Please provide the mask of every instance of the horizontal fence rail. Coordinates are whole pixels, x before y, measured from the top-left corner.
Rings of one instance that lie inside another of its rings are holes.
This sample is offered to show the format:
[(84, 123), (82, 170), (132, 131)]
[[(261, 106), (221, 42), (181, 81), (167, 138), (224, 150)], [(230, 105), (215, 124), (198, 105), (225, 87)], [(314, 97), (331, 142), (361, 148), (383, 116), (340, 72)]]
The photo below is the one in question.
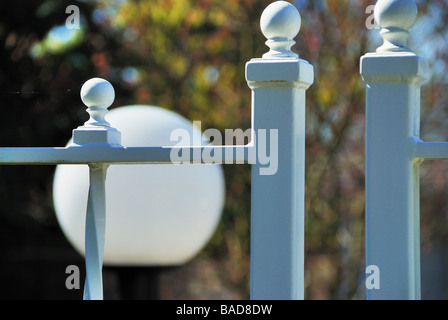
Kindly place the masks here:
[(130, 147), (103, 145), (91, 145), (89, 146), (78, 146), (54, 148), (49, 147), (39, 148), (0, 148), (0, 164), (7, 165), (28, 165), (81, 164), (99, 163), (122, 164), (176, 164), (171, 155), (181, 153), (183, 158), (182, 163), (201, 164), (253, 164), (256, 160), (256, 148), (250, 145), (242, 146), (217, 146), (185, 147), (165, 146), (167, 147)]

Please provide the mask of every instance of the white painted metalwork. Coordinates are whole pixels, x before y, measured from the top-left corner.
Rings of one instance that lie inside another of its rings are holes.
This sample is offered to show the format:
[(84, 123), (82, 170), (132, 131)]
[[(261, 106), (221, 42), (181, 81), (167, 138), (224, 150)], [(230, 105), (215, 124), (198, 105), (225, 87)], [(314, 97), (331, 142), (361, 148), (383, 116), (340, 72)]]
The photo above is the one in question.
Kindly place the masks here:
[[(107, 168), (110, 164), (156, 163), (172, 163), (171, 154), (181, 149), (188, 154), (191, 163), (252, 163), (251, 276), (251, 299), (302, 299), (304, 294), (304, 206), (305, 92), (313, 81), (313, 67), (290, 50), (300, 27), (300, 14), (293, 5), (285, 1), (276, 1), (267, 7), (261, 18), (261, 28), (271, 50), (261, 58), (252, 60), (246, 64), (246, 77), (252, 92), (252, 141), (248, 145), (236, 146), (209, 146), (125, 147), (120, 144), (120, 133), (105, 121), (104, 116), (114, 99), (114, 90), (106, 80), (95, 78), (86, 82), (81, 91), (81, 97), (91, 117), (85, 124), (73, 131), (73, 144), (63, 148), (0, 148), (0, 164), (87, 164), (90, 169), (90, 184), (86, 223), (86, 269), (85, 299), (103, 299), (101, 272), (104, 246), (105, 202), (105, 180)], [(268, 154), (278, 154), (278, 163), (266, 169), (264, 161), (256, 156), (257, 147), (264, 147)], [(257, 134), (268, 136), (266, 145), (260, 145)]]
[(87, 207), (86, 218), (85, 243), (86, 279), (84, 293), (84, 299), (89, 300), (103, 300), (102, 274), (102, 269), (105, 239), (106, 208), (105, 201), (106, 203), (105, 181), (108, 164), (89, 164), (90, 183)]
[(300, 15), (293, 5), (282, 0), (269, 5), (263, 13), (261, 20), (262, 33), (269, 38), (267, 43), (271, 49), (262, 59), (252, 59), (246, 66), (246, 77), (252, 92), (253, 130), (266, 129), (278, 130), (278, 171), (274, 175), (260, 175), (260, 163), (253, 163), (252, 168), (251, 265), (251, 299), (303, 299), (304, 295), (304, 186), (305, 164), (305, 91), (313, 82), (314, 76), (313, 67), (307, 62), (298, 58), (290, 49), (300, 28)]
[[(107, 171), (106, 188), (107, 196), (106, 200), (107, 214), (103, 263), (108, 266), (181, 266), (193, 259), (210, 239), (220, 220), (225, 199), (225, 185), (223, 169), (219, 164), (202, 165), (150, 164), (112, 164)], [(144, 105), (134, 105), (115, 108), (107, 113), (106, 120), (122, 134), (121, 145), (129, 147), (167, 146), (172, 145), (207, 145), (211, 142), (201, 131), (199, 123), (193, 123), (177, 113), (160, 107)], [(85, 251), (85, 217), (80, 213), (84, 212), (88, 201), (89, 179), (89, 169), (87, 165), (57, 165), (53, 181), (53, 203), (58, 222), (65, 236), (74, 249), (84, 257)], [(220, 141), (217, 137), (212, 141)], [(66, 145), (73, 144), (71, 140)]]
[[(101, 163), (89, 163), (89, 178), (90, 182), (86, 216), (85, 243), (86, 279), (84, 291), (84, 299), (89, 300), (99, 300), (103, 299), (102, 275), (102, 268), (104, 249), (106, 215), (105, 196), (105, 183), (107, 168), (110, 163), (105, 162)], [(107, 112), (107, 108), (113, 103), (115, 96), (114, 89), (110, 83), (100, 78), (93, 78), (88, 81), (82, 86), (81, 93), (81, 99), (87, 107), (87, 111), (90, 115), (90, 119), (82, 126), (73, 131), (73, 143), (78, 146), (85, 148), (94, 148), (98, 145), (116, 146), (120, 146), (121, 135), (117, 130), (111, 127), (104, 117)]]
[[(307, 90), (314, 80), (313, 66), (290, 50), (301, 25), (300, 13), (287, 1), (276, 1), (269, 5), (262, 14), (260, 24), (270, 51), (246, 64), (246, 79), (252, 91), (252, 140), (248, 145), (234, 146), (191, 146), (125, 147), (120, 144), (120, 132), (110, 126), (104, 117), (114, 98), (114, 90), (106, 80), (95, 78), (86, 82), (80, 92), (91, 118), (82, 126), (73, 131), (73, 144), (63, 148), (0, 148), (0, 164), (88, 164), (90, 175), (90, 185), (86, 219), (86, 269), (85, 299), (102, 299), (102, 269), (106, 212), (105, 203), (105, 181), (107, 169), (110, 164), (172, 163), (172, 154), (181, 150), (190, 163), (248, 163), (252, 165), (251, 259), (251, 299), (304, 299), (304, 232), (305, 96)], [(368, 53), (361, 58), (361, 74), (367, 88), (366, 108), (366, 270), (380, 272), (380, 284), (367, 289), (367, 299), (420, 299), (419, 166), (426, 159), (448, 158), (448, 142), (425, 142), (420, 139), (420, 89), (428, 74), (428, 63), (409, 49), (407, 44), (408, 32), (417, 19), (417, 7), (414, 0), (379, 0), (375, 7), (375, 18), (382, 29), (380, 33), (385, 42), (373, 53)], [(268, 154), (278, 154), (275, 165), (267, 168), (256, 152), (262, 146)], [(263, 134), (265, 145), (259, 146)]]
[[(260, 25), (270, 51), (246, 64), (246, 79), (252, 91), (252, 140), (248, 145), (234, 146), (191, 146), (125, 147), (120, 144), (120, 132), (110, 126), (104, 117), (114, 98), (114, 90), (106, 80), (95, 78), (86, 82), (80, 92), (91, 118), (82, 126), (73, 131), (73, 144), (63, 148), (0, 148), (0, 164), (84, 164), (89, 166), (90, 185), (86, 219), (86, 269), (85, 299), (102, 299), (102, 270), (105, 223), (105, 179), (108, 166), (114, 164), (172, 163), (172, 154), (181, 150), (190, 163), (248, 163), (252, 165), (251, 260), (251, 299), (304, 299), (304, 232), (305, 96), (307, 90), (314, 80), (313, 66), (290, 50), (301, 25), (300, 13), (287, 1), (275, 1), (262, 13)], [(409, 49), (407, 43), (409, 32), (417, 17), (417, 7), (414, 0), (378, 0), (375, 9), (375, 18), (380, 26), (384, 43), (373, 53), (368, 53), (361, 58), (361, 74), (367, 88), (366, 106), (366, 270), (380, 272), (380, 284), (367, 289), (367, 299), (420, 299), (419, 166), (426, 159), (448, 158), (448, 142), (425, 142), (420, 139), (420, 89), (428, 74), (428, 63)], [(264, 147), (267, 155), (275, 153), (279, 156), (274, 166), (267, 168), (256, 152), (259, 147)], [(259, 146), (261, 133), (265, 137), (263, 146)]]
[(369, 53), (361, 58), (361, 75), (367, 86), (366, 109), (366, 266), (376, 266), (380, 274), (379, 288), (367, 289), (367, 299), (420, 299), (420, 242), (419, 167), (424, 159), (448, 158), (448, 142), (424, 142), (420, 140), (420, 87), (427, 80), (428, 70), (428, 63), (410, 50), (407, 45), (408, 31), (417, 19), (417, 7), (414, 0), (378, 0), (375, 9), (375, 18), (382, 29), (381, 33), (385, 43), (374, 53)]

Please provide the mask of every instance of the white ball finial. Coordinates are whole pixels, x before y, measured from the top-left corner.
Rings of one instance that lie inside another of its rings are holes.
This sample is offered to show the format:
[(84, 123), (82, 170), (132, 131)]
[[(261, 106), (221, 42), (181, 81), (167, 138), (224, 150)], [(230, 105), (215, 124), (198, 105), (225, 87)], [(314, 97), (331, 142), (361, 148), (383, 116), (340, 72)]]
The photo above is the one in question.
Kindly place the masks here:
[(407, 46), (407, 40), (409, 36), (408, 30), (413, 26), (416, 21), (418, 14), (418, 9), (414, 0), (378, 0), (377, 4), (375, 5), (374, 16), (377, 22), (382, 29), (380, 33), (384, 40), (383, 45), (377, 49), (377, 52), (396, 52), (411, 51)]
[(88, 121), (86, 121), (84, 125), (79, 127), (73, 131), (73, 141), (74, 145), (83, 145), (81, 146), (104, 144), (109, 146), (113, 145), (117, 146), (121, 145), (121, 136), (120, 132), (110, 126), (110, 124), (105, 120), (105, 116), (108, 111), (108, 107), (111, 106), (114, 101), (115, 93), (113, 86), (106, 80), (99, 78), (92, 78), (84, 83), (81, 89), (81, 99), (86, 106), (90, 117)]
[(261, 15), (260, 24), (261, 30), (263, 34), (267, 39), (266, 44), (271, 50), (267, 53), (263, 55), (263, 58), (298, 58), (297, 54), (291, 51), (291, 47), (295, 44), (294, 37), (299, 33), (301, 25), (301, 17), (299, 12), (295, 6), (288, 2), (284, 1), (276, 1), (267, 6)]
[(96, 107), (106, 109), (113, 103), (115, 96), (115, 92), (113, 87), (108, 81), (101, 78), (92, 78), (84, 83), (81, 89), (81, 98), (85, 105), (89, 107)]
[(91, 126), (109, 126), (109, 123), (103, 118), (107, 112), (107, 108), (114, 102), (115, 96), (115, 92), (113, 86), (107, 81), (103, 79), (99, 78), (93, 78), (84, 83), (81, 89), (81, 98), (84, 104), (88, 107), (87, 111), (90, 115), (90, 119), (84, 125)]

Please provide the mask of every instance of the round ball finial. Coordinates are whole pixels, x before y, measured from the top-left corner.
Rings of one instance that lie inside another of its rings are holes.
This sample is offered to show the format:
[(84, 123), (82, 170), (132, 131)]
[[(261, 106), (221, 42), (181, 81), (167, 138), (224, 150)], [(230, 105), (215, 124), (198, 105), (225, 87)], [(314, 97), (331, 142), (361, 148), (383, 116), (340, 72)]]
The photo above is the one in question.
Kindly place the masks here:
[(81, 89), (81, 98), (83, 102), (86, 106), (90, 108), (94, 108), (107, 109), (114, 102), (115, 96), (115, 92), (113, 87), (108, 81), (101, 78), (92, 78), (84, 83)]
[(108, 81), (101, 78), (92, 78), (84, 83), (81, 89), (81, 99), (86, 106), (88, 107), (87, 111), (90, 115), (90, 119), (85, 123), (85, 126), (92, 126), (99, 127), (97, 126), (108, 127), (109, 124), (104, 117), (107, 112), (107, 108), (114, 102), (115, 96), (115, 92), (113, 87)]
[(374, 16), (378, 24), (382, 29), (380, 33), (384, 40), (384, 44), (376, 50), (379, 52), (390, 52), (411, 51), (407, 46), (407, 40), (409, 36), (408, 30), (413, 26), (417, 19), (418, 13), (418, 9), (415, 0), (378, 0), (377, 4), (375, 5)]
[(284, 1), (275, 1), (266, 7), (261, 16), (260, 23), (261, 30), (264, 36), (268, 39), (266, 44), (271, 50), (267, 53), (263, 55), (263, 58), (298, 58), (297, 54), (291, 51), (291, 47), (295, 44), (294, 37), (299, 33), (301, 25), (301, 17), (299, 12), (295, 6), (288, 2)]

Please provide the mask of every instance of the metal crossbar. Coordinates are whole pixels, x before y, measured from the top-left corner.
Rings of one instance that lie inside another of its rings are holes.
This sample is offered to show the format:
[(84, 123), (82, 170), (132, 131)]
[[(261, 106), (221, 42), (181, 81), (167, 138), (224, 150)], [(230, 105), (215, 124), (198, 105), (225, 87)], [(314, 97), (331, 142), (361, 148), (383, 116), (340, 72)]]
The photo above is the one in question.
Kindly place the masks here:
[[(252, 145), (221, 146), (181, 147), (177, 146), (145, 147), (133, 147), (113, 146), (107, 145), (76, 146), (72, 146), (56, 148), (47, 147), (41, 148), (36, 147), (24, 148), (0, 148), (0, 164), (7, 165), (25, 165), (29, 164), (38, 165), (71, 164), (107, 163), (114, 164), (172, 164), (171, 154), (181, 152), (188, 160), (183, 163), (201, 164), (241, 164), (245, 163), (252, 164), (255, 162), (255, 150)], [(216, 154), (222, 154), (218, 160)]]

